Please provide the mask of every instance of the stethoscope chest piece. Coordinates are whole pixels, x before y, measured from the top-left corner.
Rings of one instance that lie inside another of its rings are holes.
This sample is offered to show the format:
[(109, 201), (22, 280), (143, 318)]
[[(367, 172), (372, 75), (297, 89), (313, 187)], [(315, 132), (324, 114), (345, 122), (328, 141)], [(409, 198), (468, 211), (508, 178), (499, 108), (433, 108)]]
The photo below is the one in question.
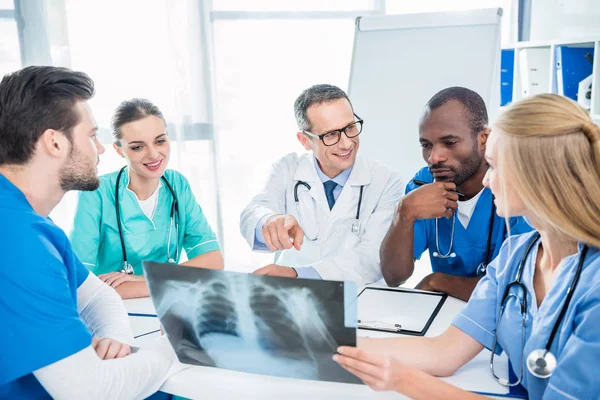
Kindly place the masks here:
[(526, 361), (528, 369), (533, 376), (544, 379), (549, 378), (555, 370), (557, 363), (555, 356), (550, 352), (544, 349), (536, 349), (529, 354)]
[(436, 251), (437, 252), (433, 252), (433, 257), (440, 258), (454, 258), (456, 257), (456, 253), (454, 252), (452, 252), (448, 255), (443, 255), (439, 253)]
[(482, 277), (486, 275), (487, 271), (487, 265), (485, 262), (481, 262), (477, 268), (476, 273), (478, 277)]
[(134, 274), (134, 270), (133, 267), (129, 263), (125, 261), (122, 269), (121, 272), (122, 273), (129, 275), (133, 275)]

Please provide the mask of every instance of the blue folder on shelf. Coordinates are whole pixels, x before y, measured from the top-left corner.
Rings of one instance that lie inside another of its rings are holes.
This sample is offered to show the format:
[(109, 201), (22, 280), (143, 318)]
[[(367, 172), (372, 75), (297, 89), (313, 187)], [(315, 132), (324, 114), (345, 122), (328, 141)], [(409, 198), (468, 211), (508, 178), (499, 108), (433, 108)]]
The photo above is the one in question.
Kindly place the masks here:
[(514, 70), (514, 49), (503, 49), (501, 52), (501, 71), (500, 75), (501, 83), (500, 87), (501, 93), (500, 92), (501, 100), (501, 106), (505, 106), (512, 101), (513, 88)]
[(579, 82), (583, 80), (592, 74), (592, 65), (587, 59), (586, 54), (594, 55), (594, 48), (571, 47), (565, 46), (556, 46), (556, 63), (557, 85), (558, 94), (563, 95), (577, 101), (577, 95)]

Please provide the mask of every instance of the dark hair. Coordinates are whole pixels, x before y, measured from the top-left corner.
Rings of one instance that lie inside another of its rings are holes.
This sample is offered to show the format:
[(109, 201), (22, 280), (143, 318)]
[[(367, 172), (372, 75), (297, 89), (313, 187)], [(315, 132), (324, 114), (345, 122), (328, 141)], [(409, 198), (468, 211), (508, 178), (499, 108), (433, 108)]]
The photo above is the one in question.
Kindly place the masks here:
[(295, 101), (294, 106), (294, 113), (299, 130), (305, 130), (309, 131), (313, 128), (307, 116), (307, 109), (314, 104), (320, 104), (340, 99), (345, 99), (352, 105), (346, 93), (341, 89), (333, 85), (325, 84), (318, 84), (307, 89), (302, 92)]
[(464, 106), (468, 113), (468, 124), (474, 136), (488, 126), (488, 115), (485, 103), (479, 94), (469, 89), (462, 87), (451, 87), (442, 90), (437, 93), (430, 99), (426, 105), (426, 109), (432, 111), (453, 100), (460, 102)]
[(72, 143), (72, 130), (79, 122), (79, 114), (74, 108), (77, 101), (89, 100), (94, 94), (94, 84), (87, 74), (59, 67), (43, 66), (31, 66), (4, 76), (0, 84), (0, 165), (5, 164), (23, 165), (29, 162), (34, 153), (36, 145), (44, 131), (51, 129), (63, 132)]
[(111, 125), (113, 134), (114, 142), (117, 146), (121, 145), (120, 141), (122, 137), (121, 127), (128, 123), (140, 120), (149, 116), (155, 116), (160, 118), (166, 123), (165, 119), (159, 108), (147, 99), (138, 98), (134, 98), (122, 102), (116, 109), (111, 121)]

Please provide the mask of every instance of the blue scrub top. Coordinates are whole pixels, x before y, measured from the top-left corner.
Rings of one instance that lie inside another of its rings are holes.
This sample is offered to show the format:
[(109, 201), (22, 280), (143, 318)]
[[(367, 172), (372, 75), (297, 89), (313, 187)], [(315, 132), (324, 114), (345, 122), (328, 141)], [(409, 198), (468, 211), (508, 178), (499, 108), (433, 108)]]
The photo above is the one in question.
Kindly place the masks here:
[[(220, 250), (218, 241), (194, 196), (187, 180), (181, 173), (173, 170), (166, 170), (164, 175), (176, 194), (179, 206), (178, 230), (170, 220), (170, 215), (173, 198), (166, 184), (161, 179), (156, 209), (151, 219), (144, 214), (134, 193), (128, 188), (129, 180), (128, 169), (124, 169), (119, 186), (119, 196), (121, 220), (128, 261), (132, 266), (136, 275), (143, 275), (142, 260), (168, 262), (167, 252), (178, 263), (183, 248), (189, 259), (211, 251)], [(80, 192), (73, 228), (70, 237), (74, 251), (84, 264), (95, 274), (102, 274), (121, 271), (123, 264), (122, 250), (117, 222), (115, 204), (115, 190), (118, 171), (100, 177), (100, 187), (94, 192)], [(167, 243), (170, 232), (170, 246)]]
[[(524, 367), (523, 386), (527, 389), (531, 399), (598, 399), (600, 395), (600, 381), (597, 369), (600, 353), (600, 249), (590, 247), (584, 262), (581, 276), (567, 311), (550, 349), (557, 359), (557, 368), (549, 379), (536, 378)], [(453, 321), (454, 325), (491, 350), (504, 291), (508, 284), (515, 280), (520, 261), (534, 233), (528, 233), (510, 238), (504, 243), (497, 258), (488, 267), (487, 274), (477, 285), (467, 305)], [(557, 319), (575, 274), (583, 247), (580, 243), (578, 253), (565, 258), (555, 277), (555, 281), (538, 309), (533, 286), (536, 259), (539, 246), (535, 246), (527, 257), (522, 280), (527, 290), (527, 312), (525, 336), (524, 360), (532, 350), (545, 348), (552, 329)], [(498, 336), (497, 354), (505, 351), (513, 367), (513, 372), (519, 377), (521, 362), (521, 331), (522, 321), (519, 301), (512, 296), (507, 302)], [(511, 292), (523, 299), (522, 291), (512, 288)], [(506, 372), (498, 368), (497, 375), (507, 377)]]
[[(454, 237), (452, 252), (456, 253), (456, 257), (442, 258), (434, 257), (432, 253), (437, 252), (435, 219), (419, 220), (414, 223), (414, 258), (419, 260), (424, 251), (429, 249), (431, 263), (433, 272), (440, 272), (448, 274), (470, 277), (477, 277), (477, 267), (486, 260), (487, 243), (490, 226), (490, 219), (493, 203), (493, 197), (490, 188), (485, 188), (478, 200), (466, 229), (457, 218), (454, 228)], [(494, 213), (493, 226), (490, 248), (491, 257), (489, 257), (489, 261), (493, 260), (497, 255), (501, 245), (508, 235), (505, 219)], [(453, 219), (439, 218), (438, 223), (438, 239), (440, 253), (445, 254), (449, 252)], [(510, 234), (515, 235), (532, 231), (532, 227), (521, 217), (509, 218)], [(429, 183), (433, 183), (434, 179), (427, 167), (419, 171), (407, 185), (404, 193), (408, 193), (420, 187), (414, 184), (414, 178)]]
[(77, 289), (90, 274), (74, 254), (66, 234), (49, 219), (41, 216), (34, 211), (23, 193), (2, 175), (0, 175), (0, 390), (0, 398), (15, 399), (28, 398), (51, 398), (34, 376), (32, 372), (76, 353), (91, 345), (92, 336), (81, 320), (77, 309)]

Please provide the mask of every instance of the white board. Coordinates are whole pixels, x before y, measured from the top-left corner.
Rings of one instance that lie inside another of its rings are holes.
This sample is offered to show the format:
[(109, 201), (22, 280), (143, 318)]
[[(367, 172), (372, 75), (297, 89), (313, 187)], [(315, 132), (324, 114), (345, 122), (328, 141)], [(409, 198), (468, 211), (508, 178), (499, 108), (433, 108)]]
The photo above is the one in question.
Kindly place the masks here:
[(495, 115), (499, 107), (500, 22), (503, 9), (496, 8), (469, 11), (357, 17), (349, 87), (349, 95), (357, 115), (365, 121), (364, 130), (361, 134), (361, 155), (382, 161), (400, 172), (405, 183), (425, 164), (418, 139), (418, 120), (425, 104), (437, 91), (452, 86), (463, 86), (478, 92), (486, 103), (490, 116)]

